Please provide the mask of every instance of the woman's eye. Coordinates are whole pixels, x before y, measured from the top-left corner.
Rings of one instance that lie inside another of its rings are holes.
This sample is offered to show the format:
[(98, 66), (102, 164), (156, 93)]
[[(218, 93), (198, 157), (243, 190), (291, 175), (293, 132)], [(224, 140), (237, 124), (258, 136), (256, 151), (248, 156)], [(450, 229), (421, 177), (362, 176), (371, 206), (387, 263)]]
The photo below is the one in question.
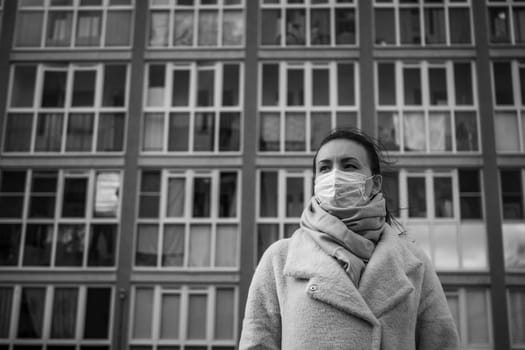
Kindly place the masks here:
[(330, 170), (328, 166), (324, 165), (326, 166), (320, 166), (319, 171), (321, 172), (325, 172)]
[(356, 168), (358, 167), (353, 164), (352, 164), (348, 163), (350, 164), (345, 164), (344, 169), (358, 169)]

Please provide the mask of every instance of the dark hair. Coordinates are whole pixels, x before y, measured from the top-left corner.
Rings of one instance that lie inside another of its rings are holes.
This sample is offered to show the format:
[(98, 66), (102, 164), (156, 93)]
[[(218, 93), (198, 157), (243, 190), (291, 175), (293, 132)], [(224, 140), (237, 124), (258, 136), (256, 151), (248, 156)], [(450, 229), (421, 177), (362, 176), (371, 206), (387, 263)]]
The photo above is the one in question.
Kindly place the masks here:
[[(365, 148), (368, 158), (372, 175), (382, 175), (381, 168), (381, 163), (389, 165), (392, 163), (384, 157), (384, 148), (380, 142), (380, 141), (370, 136), (357, 128), (341, 128), (339, 129), (334, 129), (321, 141), (313, 158), (313, 174), (315, 180), (316, 168), (316, 160), (318, 153), (322, 146), (331, 141), (340, 139), (353, 141), (359, 144)], [(397, 226), (402, 227), (398, 221), (393, 217), (386, 206), (386, 221), (390, 224), (394, 223)]]

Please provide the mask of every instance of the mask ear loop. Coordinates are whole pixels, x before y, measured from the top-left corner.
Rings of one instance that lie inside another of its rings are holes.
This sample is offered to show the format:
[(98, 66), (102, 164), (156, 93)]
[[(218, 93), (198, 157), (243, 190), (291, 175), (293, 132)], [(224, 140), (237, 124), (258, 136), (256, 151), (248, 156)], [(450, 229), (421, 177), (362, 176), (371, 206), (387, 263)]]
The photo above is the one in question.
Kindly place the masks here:
[[(379, 193), (381, 192), (382, 184), (382, 176), (379, 174), (375, 174), (366, 179), (365, 185), (362, 191), (363, 193), (363, 199), (367, 200), (366, 199), (366, 186), (368, 181), (372, 179), (372, 187), (370, 190), (370, 194), (369, 199), (373, 198), (374, 197)], [(377, 187), (377, 191), (374, 193), (372, 191), (375, 186)]]

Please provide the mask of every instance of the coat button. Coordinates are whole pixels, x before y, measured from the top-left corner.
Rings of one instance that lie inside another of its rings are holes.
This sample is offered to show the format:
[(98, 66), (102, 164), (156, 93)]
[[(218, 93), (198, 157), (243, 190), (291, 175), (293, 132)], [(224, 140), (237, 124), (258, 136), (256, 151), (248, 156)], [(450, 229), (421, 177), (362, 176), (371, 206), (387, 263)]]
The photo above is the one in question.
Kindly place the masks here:
[(309, 286), (309, 290), (312, 292), (314, 292), (318, 290), (318, 285), (314, 284), (313, 284)]

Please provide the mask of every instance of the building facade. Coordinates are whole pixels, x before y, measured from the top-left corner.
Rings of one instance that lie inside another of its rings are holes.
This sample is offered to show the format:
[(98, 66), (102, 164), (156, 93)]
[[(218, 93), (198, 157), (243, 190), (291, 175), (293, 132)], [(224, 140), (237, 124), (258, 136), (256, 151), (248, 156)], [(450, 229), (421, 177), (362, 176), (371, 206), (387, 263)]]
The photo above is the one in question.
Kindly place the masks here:
[(463, 349), (525, 349), (525, 1), (515, 0), (0, 0), (0, 350), (175, 350), (223, 350), (236, 349), (249, 282), (259, 257), (272, 242), (289, 236), (297, 229), (301, 212), (312, 193), (312, 157), (320, 140), (333, 128), (356, 126), (379, 138), (390, 154), (384, 170), (384, 188), (390, 209), (412, 237), (429, 255), (438, 271), (459, 331)]

